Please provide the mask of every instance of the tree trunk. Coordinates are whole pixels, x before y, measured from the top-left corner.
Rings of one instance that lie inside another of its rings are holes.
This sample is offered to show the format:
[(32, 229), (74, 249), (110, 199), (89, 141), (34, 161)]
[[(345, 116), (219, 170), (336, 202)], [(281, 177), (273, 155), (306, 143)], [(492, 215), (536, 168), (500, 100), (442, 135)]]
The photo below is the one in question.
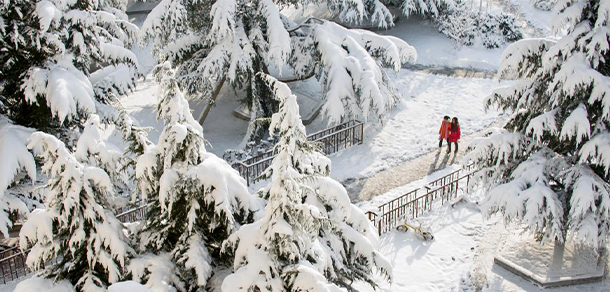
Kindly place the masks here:
[(218, 96), (220, 91), (223, 86), (226, 79), (226, 76), (227, 75), (223, 76), (221, 80), (215, 89), (211, 97), (211, 100), (205, 108), (200, 117), (199, 120), (200, 125), (204, 125), (203, 124), (209, 113), (213, 104), (216, 100)]
[(548, 272), (557, 272), (561, 271), (564, 257), (565, 247), (565, 242), (560, 242), (557, 240), (555, 240), (554, 245), (552, 262), (550, 271)]

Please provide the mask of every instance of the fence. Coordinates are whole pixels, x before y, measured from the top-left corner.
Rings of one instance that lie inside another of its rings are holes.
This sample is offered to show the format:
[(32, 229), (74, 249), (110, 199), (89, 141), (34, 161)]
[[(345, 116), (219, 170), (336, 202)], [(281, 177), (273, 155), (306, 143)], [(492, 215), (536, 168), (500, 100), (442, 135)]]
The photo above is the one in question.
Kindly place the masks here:
[[(396, 227), (399, 221), (407, 217), (413, 219), (432, 209), (432, 203), (441, 197), (441, 205), (457, 196), (458, 190), (461, 182), (464, 186), (468, 186), (471, 177), (474, 173), (474, 165), (471, 164), (463, 169), (457, 170), (449, 174), (431, 182), (423, 189), (416, 189), (379, 206), (377, 212), (373, 212), (369, 211), (366, 213), (369, 220), (371, 220), (376, 228), (379, 235), (389, 231)], [(422, 191), (425, 191), (424, 195), (418, 196)]]
[[(334, 153), (351, 146), (363, 143), (363, 131), (364, 123), (355, 120), (354, 120), (308, 135), (308, 140), (318, 142), (321, 150), (327, 155)], [(233, 166), (246, 180), (248, 185), (262, 175), (263, 172), (270, 166), (272, 161), (276, 154), (271, 150), (264, 153), (234, 164)]]

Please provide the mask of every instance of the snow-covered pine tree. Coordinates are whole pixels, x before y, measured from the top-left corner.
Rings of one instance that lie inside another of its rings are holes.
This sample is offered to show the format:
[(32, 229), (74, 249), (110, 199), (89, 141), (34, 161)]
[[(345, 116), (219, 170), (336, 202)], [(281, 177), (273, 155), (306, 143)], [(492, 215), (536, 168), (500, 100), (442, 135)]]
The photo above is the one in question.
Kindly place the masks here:
[(253, 221), (254, 212), (261, 206), (249, 193), (244, 179), (223, 160), (205, 151), (202, 127), (192, 117), (188, 103), (181, 92), (170, 66), (167, 62), (155, 68), (155, 73), (160, 83), (160, 93), (161, 99), (157, 114), (166, 122), (157, 146), (151, 147), (138, 159), (137, 174), (139, 189), (145, 199), (152, 200), (146, 219), (138, 236), (142, 252), (153, 252), (153, 256), (147, 255), (133, 261), (130, 269), (137, 280), (145, 280), (150, 287), (164, 284), (157, 281), (159, 265), (170, 264), (176, 268), (166, 270), (164, 276), (178, 291), (197, 291), (205, 289), (209, 279), (215, 270), (229, 264), (233, 260), (220, 253), (222, 242), (242, 224)]
[[(43, 170), (49, 177), (49, 193), (46, 198), (46, 210), (38, 210), (32, 213), (22, 228), (20, 235), (20, 245), (23, 249), (32, 246), (25, 263), (33, 270), (44, 269), (43, 275), (56, 281), (67, 280), (81, 291), (104, 291), (108, 284), (121, 280), (126, 262), (134, 252), (123, 233), (123, 226), (108, 209), (106, 196), (113, 193), (113, 186), (109, 177), (102, 169), (81, 163), (68, 151), (63, 143), (53, 136), (40, 132), (32, 134), (28, 145), (44, 162)], [(57, 263), (48, 265), (45, 269), (45, 264), (51, 263), (55, 258)]]
[[(155, 53), (161, 61), (169, 60), (178, 67), (177, 77), (188, 93), (207, 99), (213, 103), (226, 81), (235, 88), (245, 90), (246, 96), (245, 101), (253, 114), (251, 122), (270, 115), (277, 110), (277, 104), (259, 73), (279, 72), (284, 75), (288, 72), (295, 71), (295, 81), (317, 76), (322, 82), (331, 120), (339, 120), (343, 118), (357, 118), (385, 112), (395, 103), (395, 94), (382, 68), (388, 66), (398, 70), (403, 62), (415, 57), (415, 50), (403, 41), (357, 30), (346, 30), (332, 23), (309, 20), (299, 25), (293, 23), (279, 12), (279, 7), (286, 5), (301, 5), (300, 1), (285, 1), (259, 0), (253, 1), (163, 0), (149, 15), (142, 29), (145, 39), (154, 38)], [(377, 0), (367, 1), (355, 0), (351, 1), (316, 1), (312, 3), (327, 3), (329, 8), (338, 15), (339, 19), (346, 22), (359, 22), (366, 17), (378, 21), (380, 26), (392, 26), (391, 15), (385, 6)], [(253, 130), (248, 133), (258, 133), (261, 131)]]
[[(0, 5), (0, 62), (2, 66), (0, 73), (0, 120), (9, 120), (3, 128), (12, 149), (20, 149), (20, 165), (16, 164), (13, 156), (5, 166), (11, 168), (5, 173), (9, 178), (4, 182), (12, 188), (21, 188), (25, 181), (21, 172), (14, 176), (16, 170), (22, 167), (25, 160), (34, 160), (26, 157), (26, 143), (19, 125), (57, 134), (66, 142), (72, 143), (75, 128), (80, 126), (86, 116), (97, 111), (104, 119), (106, 114), (114, 110), (111, 104), (115, 99), (116, 94), (120, 94), (133, 87), (136, 75), (137, 59), (127, 48), (136, 40), (138, 32), (137, 27), (128, 21), (124, 11), (126, 2), (121, 0), (98, 1), (94, 0), (5, 0)], [(4, 206), (12, 205), (23, 212), (17, 201), (12, 200), (0, 203)], [(33, 169), (27, 168), (29, 178), (35, 180)], [(2, 196), (2, 201), (10, 196)], [(6, 186), (1, 186), (3, 193)]]
[(269, 201), (260, 220), (242, 227), (227, 240), (223, 247), (227, 253), (234, 254), (234, 273), (224, 278), (221, 291), (346, 291), (340, 287), (349, 287), (355, 280), (364, 280), (375, 286), (372, 276), (374, 266), (389, 278), (391, 273), (391, 266), (375, 249), (370, 239), (375, 239), (374, 229), (361, 210), (351, 204), (344, 187), (329, 177), (330, 165), (329, 159), (316, 150), (316, 145), (307, 140), (305, 129), (300, 119), (298, 105), (288, 86), (269, 76), (264, 76), (280, 102), (280, 110), (272, 116), (270, 134), (278, 134), (279, 140), (275, 147), (278, 154), (265, 174), (271, 177), (269, 184), (258, 194)]
[[(126, 1), (108, 1), (86, 0), (67, 1), (63, 0), (7, 0), (0, 4), (0, 17), (2, 24), (0, 31), (0, 62), (3, 68), (0, 72), (0, 114), (5, 115), (18, 124), (39, 129), (51, 129), (64, 128), (70, 121), (78, 120), (82, 113), (93, 113), (96, 109), (96, 102), (109, 103), (113, 96), (106, 93), (123, 93), (133, 86), (136, 76), (137, 58), (126, 48), (133, 43), (138, 33), (137, 27), (128, 21), (123, 11)], [(92, 73), (90, 69), (100, 69)]]
[(610, 171), (610, 87), (608, 82), (610, 53), (608, 34), (608, 11), (610, 4), (604, 2), (584, 0), (575, 1), (569, 0), (560, 2), (553, 24), (556, 31), (567, 28), (568, 34), (556, 42), (543, 39), (528, 39), (520, 41), (507, 48), (501, 59), (500, 76), (515, 76), (520, 79), (512, 86), (495, 90), (487, 103), (514, 112), (505, 127), (506, 131), (481, 140), (464, 159), (476, 161), (482, 169), (489, 192), (484, 208), (488, 213), (501, 212), (507, 221), (516, 221), (523, 224), (540, 239), (555, 239), (560, 243), (571, 239), (593, 246), (602, 246), (607, 240), (610, 227), (610, 186), (608, 182)]

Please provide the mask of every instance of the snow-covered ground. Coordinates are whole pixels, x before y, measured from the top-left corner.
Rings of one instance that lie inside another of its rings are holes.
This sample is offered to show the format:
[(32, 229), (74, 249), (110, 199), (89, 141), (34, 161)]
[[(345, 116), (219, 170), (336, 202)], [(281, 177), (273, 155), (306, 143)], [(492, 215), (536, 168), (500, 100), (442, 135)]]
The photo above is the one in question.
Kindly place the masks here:
[(451, 40), (439, 32), (430, 21), (414, 15), (408, 18), (401, 16), (399, 20), (392, 29), (377, 32), (381, 34), (395, 36), (414, 46), (418, 54), (417, 64), (428, 66), (434, 66), (472, 68), (494, 71), (499, 67), (499, 59), (506, 46), (495, 49), (487, 49), (481, 46), (462, 46)]
[[(479, 198), (470, 197), (470, 201), (461, 202), (452, 207), (448, 204), (443, 206), (439, 204), (429, 213), (417, 219), (431, 228), (435, 240), (428, 242), (422, 241), (411, 232), (404, 233), (395, 230), (382, 235), (379, 240), (379, 249), (393, 266), (393, 283), (390, 285), (381, 278), (376, 279), (382, 291), (482, 291), (475, 289), (480, 288), (484, 291), (505, 291), (509, 292), (542, 291), (539, 287), (493, 264), (493, 258), (504, 246), (508, 237), (512, 238), (518, 236), (515, 231), (505, 227), (500, 219), (495, 216), (485, 221), (476, 202)], [(366, 210), (377, 205), (381, 201), (393, 198), (439, 177), (455, 168), (451, 167), (445, 170), (434, 173), (420, 180), (396, 189), (370, 201), (359, 202), (358, 206)], [(588, 284), (549, 289), (544, 291), (564, 292), (587, 291), (610, 291), (610, 279), (605, 279), (600, 283)], [(357, 283), (354, 288), (362, 292), (375, 291), (365, 283)]]
[(333, 169), (332, 176), (341, 181), (348, 178), (359, 177), (366, 177), (400, 163), (417, 157), (438, 147), (438, 129), (443, 116), (448, 115), (459, 119), (463, 135), (467, 135), (483, 129), (494, 123), (501, 113), (492, 109), (485, 112), (484, 101), (493, 89), (506, 83), (491, 79), (465, 78), (458, 78), (420, 73), (403, 70), (393, 77), (396, 88), (402, 94), (402, 98), (386, 122), (382, 125), (369, 125), (365, 131), (364, 145), (353, 147), (331, 156)]

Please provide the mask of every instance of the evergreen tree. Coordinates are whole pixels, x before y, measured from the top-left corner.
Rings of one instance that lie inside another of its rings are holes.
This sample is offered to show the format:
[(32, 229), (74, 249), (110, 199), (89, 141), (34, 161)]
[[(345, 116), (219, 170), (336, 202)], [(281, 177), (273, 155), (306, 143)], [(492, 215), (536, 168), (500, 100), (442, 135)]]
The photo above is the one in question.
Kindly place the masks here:
[(222, 291), (344, 291), (341, 287), (349, 287), (356, 280), (364, 280), (375, 286), (372, 276), (374, 266), (390, 278), (391, 266), (375, 249), (371, 242), (376, 236), (372, 225), (358, 208), (351, 204), (347, 193), (341, 184), (328, 177), (330, 169), (328, 158), (316, 150), (316, 145), (307, 140), (305, 129), (300, 119), (296, 96), (292, 95), (287, 85), (279, 82), (272, 77), (264, 76), (280, 102), (280, 110), (272, 116), (270, 134), (278, 134), (279, 140), (275, 147), (278, 154), (265, 172), (272, 180), (258, 194), (269, 201), (260, 220), (242, 227), (228, 239), (224, 246), (225, 252), (235, 254), (234, 273), (225, 278), (222, 285)]
[[(5, 169), (0, 176), (0, 207), (6, 211), (24, 213), (24, 205), (16, 200), (9, 188), (20, 188), (25, 182), (35, 181), (37, 177), (32, 155), (27, 153), (25, 132), (33, 132), (28, 127), (58, 135), (63, 141), (71, 145), (86, 116), (97, 112), (105, 121), (109, 115), (116, 115), (115, 103), (117, 94), (122, 94), (134, 87), (137, 65), (136, 56), (127, 49), (136, 39), (138, 32), (137, 27), (128, 21), (124, 12), (126, 0), (5, 0), (0, 5), (0, 64), (0, 120), (2, 124), (0, 139), (13, 149), (18, 149), (18, 155), (2, 159)], [(11, 226), (11, 220), (7, 214), (0, 226)], [(26, 169), (29, 179), (25, 179), (20, 170)], [(28, 203), (32, 202), (23, 196), (17, 196)]]
[[(107, 196), (113, 194), (113, 185), (108, 175), (100, 168), (79, 163), (72, 153), (68, 151), (63, 143), (53, 136), (40, 132), (31, 135), (29, 147), (45, 161), (43, 170), (49, 177), (48, 189), (49, 193), (46, 198), (46, 210), (39, 210), (31, 214), (21, 230), (20, 246), (24, 248), (32, 246), (25, 263), (33, 270), (44, 269), (43, 275), (56, 281), (67, 280), (81, 291), (105, 291), (108, 284), (121, 280), (126, 262), (133, 251), (123, 233), (123, 226), (108, 209)], [(45, 263), (50, 263), (54, 258), (58, 261), (45, 268)]]
[[(277, 103), (259, 73), (295, 71), (296, 81), (316, 76), (322, 81), (331, 119), (336, 120), (347, 118), (365, 118), (374, 113), (383, 113), (395, 104), (395, 93), (381, 66), (390, 66), (396, 70), (400, 69), (402, 63), (415, 58), (415, 50), (404, 42), (395, 38), (380, 36), (370, 32), (344, 29), (337, 25), (312, 19), (302, 24), (294, 24), (279, 12), (279, 6), (305, 4), (298, 1), (277, 1), (267, 0), (245, 1), (226, 0), (220, 1), (200, 0), (163, 0), (149, 15), (142, 28), (145, 38), (154, 38), (154, 51), (161, 61), (169, 60), (178, 67), (177, 78), (189, 94), (204, 98), (213, 103), (225, 82), (238, 89), (244, 89), (247, 95), (245, 101), (253, 113), (252, 121), (269, 116), (277, 110)], [(365, 17), (378, 21), (380, 26), (392, 26), (391, 15), (385, 6), (376, 0), (356, 1), (316, 1), (306, 3), (325, 3), (342, 20), (348, 22), (361, 22)], [(260, 128), (249, 132), (253, 134), (260, 134)]]
[(567, 27), (569, 33), (556, 42), (543, 39), (529, 39), (520, 41), (510, 46), (504, 53), (501, 60), (500, 76), (515, 76), (521, 79), (512, 86), (495, 90), (487, 104), (514, 112), (505, 127), (506, 131), (491, 136), (479, 142), (465, 158), (474, 160), (481, 166), (489, 193), (484, 208), (488, 213), (501, 212), (507, 221), (516, 221), (522, 223), (540, 239), (554, 239), (560, 242), (571, 239), (594, 246), (603, 246), (607, 239), (610, 226), (610, 130), (610, 88), (608, 84), (610, 53), (608, 43), (608, 3), (586, 0), (570, 1), (558, 3), (558, 12), (553, 21), (554, 28), (558, 31)]
[(163, 284), (154, 279), (159, 264), (164, 265), (169, 261), (175, 269), (167, 270), (164, 278), (171, 279), (170, 284), (180, 291), (203, 291), (216, 268), (225, 266), (232, 260), (219, 252), (222, 242), (242, 224), (252, 220), (254, 213), (259, 207), (257, 202), (248, 192), (244, 179), (223, 160), (205, 151), (202, 127), (193, 119), (187, 102), (180, 89), (168, 62), (154, 68), (161, 87), (158, 115), (166, 123), (157, 145), (149, 148), (138, 160), (136, 173), (140, 192), (144, 195), (144, 199), (152, 199), (147, 216), (139, 234), (140, 248), (143, 252), (151, 252), (156, 256), (147, 256), (134, 260), (130, 268), (137, 279), (145, 279), (150, 287)]

